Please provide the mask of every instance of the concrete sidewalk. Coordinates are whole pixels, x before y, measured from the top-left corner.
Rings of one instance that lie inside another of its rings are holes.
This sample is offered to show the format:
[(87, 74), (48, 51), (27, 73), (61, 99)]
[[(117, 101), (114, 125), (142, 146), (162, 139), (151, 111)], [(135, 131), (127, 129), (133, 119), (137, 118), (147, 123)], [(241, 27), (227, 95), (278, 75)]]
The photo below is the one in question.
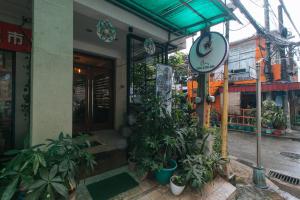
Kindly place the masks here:
[(236, 184), (237, 192), (236, 199), (239, 200), (297, 200), (299, 199), (295, 197), (290, 194), (279, 189), (278, 185), (277, 187), (272, 181), (270, 181), (267, 177), (266, 180), (268, 187), (267, 189), (260, 189), (254, 186), (252, 182), (252, 175), (253, 169), (237, 161), (233, 158), (231, 157), (230, 165), (236, 177)]
[[(294, 130), (290, 130), (292, 131), (286, 132), (282, 135), (268, 134), (262, 134), (263, 137), (269, 137), (280, 138), (289, 139), (297, 141), (300, 141), (300, 131)], [(239, 132), (254, 136), (255, 134), (256, 133), (251, 133), (238, 130), (229, 130), (229, 132)]]

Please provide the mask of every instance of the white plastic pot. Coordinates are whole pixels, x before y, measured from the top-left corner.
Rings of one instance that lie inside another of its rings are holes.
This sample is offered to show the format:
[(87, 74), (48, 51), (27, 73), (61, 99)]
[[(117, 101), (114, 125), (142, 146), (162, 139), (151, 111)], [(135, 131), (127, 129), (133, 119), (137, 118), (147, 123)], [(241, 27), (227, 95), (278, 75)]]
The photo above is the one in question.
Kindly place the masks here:
[(173, 180), (173, 175), (170, 179), (170, 188), (172, 193), (176, 196), (180, 195), (183, 191), (185, 189), (185, 185), (183, 186), (179, 186), (173, 183), (172, 178)]

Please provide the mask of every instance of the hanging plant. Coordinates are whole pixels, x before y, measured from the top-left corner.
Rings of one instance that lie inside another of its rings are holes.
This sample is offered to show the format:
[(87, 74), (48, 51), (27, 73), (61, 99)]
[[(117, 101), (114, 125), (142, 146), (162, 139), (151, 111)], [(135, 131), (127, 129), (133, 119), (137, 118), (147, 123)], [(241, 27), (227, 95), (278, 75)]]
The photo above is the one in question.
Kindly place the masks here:
[(96, 26), (97, 30), (97, 34), (100, 40), (104, 41), (105, 42), (113, 42), (116, 38), (116, 30), (115, 28), (109, 20), (104, 20), (100, 19), (97, 24)]
[(144, 44), (144, 48), (147, 54), (152, 55), (155, 53), (156, 47), (154, 41), (153, 42), (152, 38), (147, 38), (146, 40), (145, 38)]

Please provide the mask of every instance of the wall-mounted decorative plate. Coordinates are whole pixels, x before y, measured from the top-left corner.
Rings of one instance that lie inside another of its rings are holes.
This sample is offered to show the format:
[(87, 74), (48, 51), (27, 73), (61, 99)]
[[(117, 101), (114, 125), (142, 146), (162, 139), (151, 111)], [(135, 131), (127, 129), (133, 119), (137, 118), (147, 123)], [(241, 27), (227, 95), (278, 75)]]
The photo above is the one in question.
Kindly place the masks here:
[(97, 30), (97, 34), (99, 38), (100, 39), (105, 42), (113, 42), (116, 38), (116, 30), (115, 28), (109, 20), (104, 20), (100, 19), (97, 24), (96, 26)]

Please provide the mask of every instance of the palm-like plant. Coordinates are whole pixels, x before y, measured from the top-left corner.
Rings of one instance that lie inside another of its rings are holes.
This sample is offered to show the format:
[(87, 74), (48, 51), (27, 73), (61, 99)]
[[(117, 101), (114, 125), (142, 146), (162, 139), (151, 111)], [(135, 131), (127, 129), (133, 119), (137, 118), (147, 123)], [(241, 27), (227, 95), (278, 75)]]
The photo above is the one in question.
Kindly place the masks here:
[(92, 170), (95, 163), (93, 156), (82, 148), (87, 141), (85, 137), (81, 137), (74, 139), (67, 135), (66, 136), (62, 132), (56, 140), (48, 140), (48, 145), (41, 144), (27, 149), (10, 151), (11, 152), (6, 153), (15, 157), (7, 163), (5, 168), (1, 172), (0, 178), (1, 182), (7, 182), (7, 186), (0, 200), (10, 200), (20, 190), (26, 192), (26, 198), (31, 199), (57, 199), (57, 197), (62, 197), (66, 199), (68, 196), (68, 191), (71, 191), (75, 189), (79, 181), (79, 176), (77, 175), (80, 167), (84, 167), (84, 171), (88, 171)]

